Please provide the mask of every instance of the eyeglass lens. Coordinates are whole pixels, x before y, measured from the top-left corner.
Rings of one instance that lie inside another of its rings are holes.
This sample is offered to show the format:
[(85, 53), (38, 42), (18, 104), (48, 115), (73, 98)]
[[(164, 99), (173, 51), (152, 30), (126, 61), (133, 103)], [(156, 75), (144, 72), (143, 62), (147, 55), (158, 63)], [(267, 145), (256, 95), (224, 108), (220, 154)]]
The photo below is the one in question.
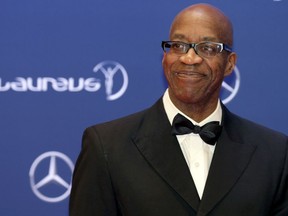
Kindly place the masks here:
[(203, 42), (196, 44), (189, 44), (182, 42), (175, 42), (171, 41), (173, 42), (164, 42), (164, 48), (163, 46), (165, 52), (169, 52), (173, 54), (183, 54), (187, 53), (190, 48), (193, 48), (196, 53), (197, 54), (203, 57), (209, 57), (217, 55), (218, 53), (222, 51), (222, 44), (215, 43), (209, 42)]

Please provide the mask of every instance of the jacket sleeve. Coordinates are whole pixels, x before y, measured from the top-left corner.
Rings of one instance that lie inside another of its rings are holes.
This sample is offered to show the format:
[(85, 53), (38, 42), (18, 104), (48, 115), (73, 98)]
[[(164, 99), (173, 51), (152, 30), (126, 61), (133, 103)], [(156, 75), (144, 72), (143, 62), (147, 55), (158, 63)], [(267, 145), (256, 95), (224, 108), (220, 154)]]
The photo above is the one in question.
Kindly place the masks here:
[(69, 216), (96, 216), (119, 216), (116, 202), (107, 165), (105, 158), (105, 153), (103, 150), (101, 141), (94, 128), (90, 127), (84, 131), (82, 142), (82, 148), (76, 163), (74, 173), (73, 172), (72, 188), (70, 196), (69, 211)]
[(286, 156), (283, 165), (283, 170), (281, 180), (278, 189), (277, 193), (274, 200), (274, 204), (270, 215), (273, 216), (287, 216), (288, 214), (288, 139), (286, 136), (286, 152), (285, 150)]

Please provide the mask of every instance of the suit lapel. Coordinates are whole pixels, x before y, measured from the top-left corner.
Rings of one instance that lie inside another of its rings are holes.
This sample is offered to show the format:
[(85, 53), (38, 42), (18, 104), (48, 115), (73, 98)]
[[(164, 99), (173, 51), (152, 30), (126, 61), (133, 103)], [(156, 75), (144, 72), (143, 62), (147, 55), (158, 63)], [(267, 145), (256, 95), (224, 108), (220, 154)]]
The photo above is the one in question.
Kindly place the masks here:
[(159, 100), (147, 113), (145, 116), (141, 126), (133, 139), (135, 144), (147, 161), (155, 170), (159, 174), (163, 180), (173, 188), (189, 205), (197, 211), (200, 201), (199, 197), (188, 167), (176, 137), (171, 134), (171, 126), (164, 110), (162, 100)]
[(216, 204), (230, 191), (237, 182), (246, 168), (249, 163), (252, 156), (256, 148), (255, 146), (246, 143), (242, 143), (241, 139), (242, 138), (238, 137), (237, 130), (238, 125), (237, 122), (233, 122), (235, 119), (229, 111), (223, 106), (223, 130), (217, 144), (210, 168), (203, 195), (199, 210), (204, 215), (211, 211)]

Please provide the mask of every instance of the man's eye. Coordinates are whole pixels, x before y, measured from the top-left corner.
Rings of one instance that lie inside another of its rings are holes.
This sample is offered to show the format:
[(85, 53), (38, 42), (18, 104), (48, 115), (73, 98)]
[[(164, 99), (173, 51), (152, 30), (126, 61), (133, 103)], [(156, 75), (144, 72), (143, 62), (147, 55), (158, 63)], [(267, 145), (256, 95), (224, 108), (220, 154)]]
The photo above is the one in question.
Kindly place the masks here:
[(183, 44), (177, 43), (173, 43), (171, 47), (172, 49), (179, 50), (183, 50), (184, 46)]
[(206, 46), (202, 46), (201, 50), (205, 52), (210, 52), (208, 53), (213, 52), (215, 51), (215, 47), (208, 45), (204, 45)]

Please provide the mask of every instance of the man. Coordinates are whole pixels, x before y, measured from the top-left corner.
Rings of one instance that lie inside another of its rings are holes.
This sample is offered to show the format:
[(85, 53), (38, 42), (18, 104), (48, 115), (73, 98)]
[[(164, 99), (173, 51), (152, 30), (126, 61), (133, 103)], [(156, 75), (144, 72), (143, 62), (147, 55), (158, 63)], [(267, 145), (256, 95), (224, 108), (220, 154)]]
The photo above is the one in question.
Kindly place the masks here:
[(148, 109), (121, 119), (87, 128), (83, 136), (83, 146), (75, 168), (70, 203), (70, 216), (113, 216), (117, 215), (142, 216), (261, 216), (288, 216), (288, 160), (287, 155), (288, 137), (268, 129), (234, 115), (219, 101), (219, 94), (223, 78), (231, 73), (236, 63), (236, 55), (231, 48), (233, 44), (233, 30), (229, 20), (222, 12), (210, 5), (204, 4), (196, 4), (185, 9), (178, 14), (171, 26), (170, 41), (162, 41), (164, 51), (163, 66), (169, 88), (158, 102)]

